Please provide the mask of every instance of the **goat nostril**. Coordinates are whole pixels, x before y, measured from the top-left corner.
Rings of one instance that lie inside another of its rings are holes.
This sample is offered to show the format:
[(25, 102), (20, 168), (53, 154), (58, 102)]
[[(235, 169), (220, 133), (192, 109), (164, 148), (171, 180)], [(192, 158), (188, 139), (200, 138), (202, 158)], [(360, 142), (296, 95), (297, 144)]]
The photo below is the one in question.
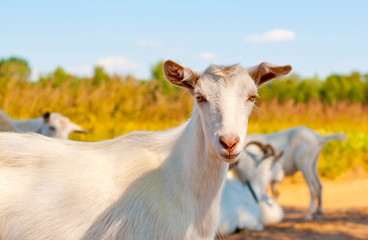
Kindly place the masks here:
[(234, 150), (237, 145), (239, 141), (239, 137), (238, 136), (234, 137), (232, 136), (228, 137), (220, 136), (219, 140), (221, 145), (228, 151), (230, 152)]
[(226, 149), (228, 148), (228, 145), (224, 142), (226, 141), (224, 137), (220, 136), (219, 140), (221, 145)]

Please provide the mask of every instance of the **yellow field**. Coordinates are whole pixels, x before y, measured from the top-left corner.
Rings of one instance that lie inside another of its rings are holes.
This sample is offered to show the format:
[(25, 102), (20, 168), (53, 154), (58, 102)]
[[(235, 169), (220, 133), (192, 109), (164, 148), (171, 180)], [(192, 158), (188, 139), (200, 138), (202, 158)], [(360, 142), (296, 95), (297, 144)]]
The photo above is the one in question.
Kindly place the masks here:
[[(79, 80), (68, 79), (61, 84), (56, 84), (52, 81), (40, 81), (36, 83), (10, 81), (0, 87), (0, 107), (15, 119), (39, 117), (46, 111), (59, 112), (90, 131), (87, 135), (72, 134), (72, 140), (95, 141), (112, 138), (134, 130), (163, 130), (180, 124), (190, 117), (192, 106), (192, 100), (189, 95), (182, 91), (174, 89), (164, 90), (165, 86), (159, 81), (153, 81), (143, 82), (128, 78), (123, 82), (117, 77), (113, 77), (109, 80), (95, 85), (91, 79)], [(288, 128), (301, 125), (307, 126), (322, 134), (327, 134), (335, 132), (344, 132), (349, 137), (346, 142), (335, 141), (328, 143), (323, 152), (319, 167), (322, 175), (329, 178), (333, 178), (354, 167), (362, 166), (368, 171), (368, 108), (359, 103), (340, 102), (333, 105), (325, 105), (317, 101), (304, 104), (294, 104), (291, 100), (281, 104), (276, 101), (262, 101), (262, 94), (249, 124), (249, 133), (269, 133)], [(166, 95), (161, 93), (166, 91)]]

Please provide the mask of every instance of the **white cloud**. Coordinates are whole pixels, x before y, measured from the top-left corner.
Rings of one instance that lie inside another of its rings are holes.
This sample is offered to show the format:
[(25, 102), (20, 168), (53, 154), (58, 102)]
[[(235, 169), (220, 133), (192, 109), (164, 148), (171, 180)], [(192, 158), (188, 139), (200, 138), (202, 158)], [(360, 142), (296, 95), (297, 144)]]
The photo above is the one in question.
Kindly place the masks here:
[(244, 40), (246, 42), (282, 42), (291, 41), (295, 39), (295, 33), (291, 30), (279, 29), (275, 29), (262, 34), (252, 34), (245, 37)]
[(108, 57), (105, 57), (100, 59), (96, 62), (96, 66), (100, 66), (103, 67), (106, 72), (110, 74), (115, 74), (113, 73), (122, 74), (133, 73), (140, 69), (141, 65), (130, 60), (129, 59), (118, 56), (112, 56)]
[(144, 39), (140, 40), (139, 39), (138, 44), (139, 46), (150, 47), (157, 47), (161, 46), (161, 43), (156, 41), (152, 41), (142, 40)]
[(203, 52), (199, 54), (199, 57), (202, 59), (208, 60), (212, 60), (217, 58), (217, 55), (213, 53), (209, 52)]

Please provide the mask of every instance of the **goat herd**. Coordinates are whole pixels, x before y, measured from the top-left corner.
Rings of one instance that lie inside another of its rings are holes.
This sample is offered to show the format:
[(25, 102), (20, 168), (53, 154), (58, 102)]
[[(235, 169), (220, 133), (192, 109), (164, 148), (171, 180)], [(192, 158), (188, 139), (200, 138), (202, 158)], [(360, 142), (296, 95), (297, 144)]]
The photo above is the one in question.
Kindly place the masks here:
[[(267, 187), (271, 183), (273, 195), (277, 196), (276, 184), (285, 176), (301, 170), (310, 188), (311, 200), (306, 218), (311, 219), (322, 212), (321, 192), (322, 186), (317, 173), (317, 163), (320, 151), (326, 142), (332, 139), (345, 139), (344, 134), (333, 134), (324, 138), (306, 127), (295, 128), (268, 135), (247, 135), (248, 118), (253, 109), (258, 87), (274, 78), (289, 74), (291, 66), (277, 66), (265, 62), (250, 68), (244, 68), (239, 65), (225, 66), (211, 65), (201, 74), (168, 59), (163, 66), (165, 78), (173, 84), (183, 88), (196, 100), (190, 120), (178, 127), (162, 132), (143, 131), (130, 133), (114, 139), (92, 143), (67, 141), (69, 134), (74, 131), (86, 133), (84, 129), (57, 113), (46, 113), (43, 117), (30, 120), (13, 120), (0, 110), (0, 130), (7, 131), (0, 134), (0, 240), (86, 239), (214, 239), (217, 234), (222, 236), (231, 234), (239, 229), (262, 230), (266, 225), (282, 221), (283, 209), (278, 203), (264, 193)], [(48, 137), (64, 138), (63, 140)], [(316, 209), (315, 200), (319, 203)], [(38, 134), (21, 132), (34, 132)]]

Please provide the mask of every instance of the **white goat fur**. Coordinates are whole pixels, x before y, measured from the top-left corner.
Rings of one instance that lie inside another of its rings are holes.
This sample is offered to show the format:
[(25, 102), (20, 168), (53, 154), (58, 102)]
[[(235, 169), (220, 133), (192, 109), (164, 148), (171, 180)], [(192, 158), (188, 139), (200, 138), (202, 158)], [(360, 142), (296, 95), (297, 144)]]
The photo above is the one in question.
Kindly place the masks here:
[[(291, 66), (277, 67), (263, 63), (248, 70), (236, 65), (228, 67), (210, 66), (200, 77), (189, 69), (169, 60), (164, 63), (164, 75), (169, 81), (184, 88), (194, 97), (201, 95), (206, 96), (206, 101), (196, 102), (191, 119), (181, 126), (164, 132), (134, 132), (111, 140), (93, 143), (86, 143), (52, 139), (32, 134), (0, 133), (0, 240), (80, 239), (213, 239), (218, 225), (221, 193), (229, 163), (237, 160), (237, 156), (244, 148), (248, 119), (254, 105), (248, 98), (257, 92), (257, 86), (275, 77), (286, 74), (291, 70)], [(239, 140), (229, 153), (219, 142), (219, 136), (227, 136), (236, 133)]]
[[(263, 230), (263, 226), (272, 222), (273, 224), (275, 220), (281, 221), (283, 217), (283, 211), (282, 214), (275, 211), (277, 207), (276, 205), (272, 206), (262, 203), (262, 199), (266, 198), (263, 193), (269, 184), (274, 178), (276, 172), (278, 173), (277, 180), (282, 180), (283, 176), (283, 172), (281, 164), (279, 161), (275, 161), (275, 156), (270, 156), (264, 159), (263, 160), (264, 155), (256, 155), (245, 150), (241, 155), (238, 164), (235, 168), (235, 172), (242, 177), (239, 179), (231, 177), (227, 178), (223, 192), (221, 202), (221, 215), (219, 229), (219, 234), (224, 235), (232, 234), (237, 229), (242, 229), (246, 228), (250, 230), (259, 231)], [(260, 203), (257, 203), (245, 182), (249, 181)]]
[(278, 223), (282, 221), (284, 217), (284, 213), (283, 209), (279, 203), (278, 203), (272, 198), (266, 194), (262, 194), (261, 198), (258, 205), (260, 209), (260, 221), (264, 227), (265, 226), (266, 226)]
[(246, 228), (252, 230), (259, 231), (263, 230), (263, 226), (260, 222), (260, 211), (250, 192), (246, 188), (239, 179), (235, 178), (227, 178), (225, 184), (222, 197), (221, 204), (220, 225), (219, 223), (218, 235), (223, 236), (229, 235), (233, 233), (238, 229), (242, 229)]
[(15, 120), (8, 116), (4, 111), (0, 110), (0, 131), (13, 132), (23, 133), (28, 132), (32, 132), (39, 133), (46, 136), (58, 138), (67, 139), (72, 132), (86, 133), (87, 131), (81, 127), (74, 123), (70, 121), (70, 119), (64, 116), (59, 113), (47, 113), (42, 117), (37, 118), (33, 119), (29, 119)]
[[(322, 205), (322, 185), (318, 173), (318, 161), (321, 150), (328, 141), (335, 139), (346, 140), (346, 136), (342, 133), (333, 134), (326, 136), (321, 136), (311, 129), (304, 127), (297, 127), (270, 134), (249, 134), (246, 141), (259, 141), (265, 144), (272, 144), (277, 151), (284, 150), (284, 155), (282, 163), (286, 175), (292, 175), (299, 170), (302, 171), (304, 177), (309, 187), (311, 196), (310, 205), (305, 217), (307, 219), (312, 219), (315, 213), (322, 214), (323, 210)], [(277, 182), (275, 181), (272, 185), (272, 190), (275, 196), (277, 196), (276, 187)], [(315, 208), (315, 199), (317, 199), (318, 205), (317, 211)]]

